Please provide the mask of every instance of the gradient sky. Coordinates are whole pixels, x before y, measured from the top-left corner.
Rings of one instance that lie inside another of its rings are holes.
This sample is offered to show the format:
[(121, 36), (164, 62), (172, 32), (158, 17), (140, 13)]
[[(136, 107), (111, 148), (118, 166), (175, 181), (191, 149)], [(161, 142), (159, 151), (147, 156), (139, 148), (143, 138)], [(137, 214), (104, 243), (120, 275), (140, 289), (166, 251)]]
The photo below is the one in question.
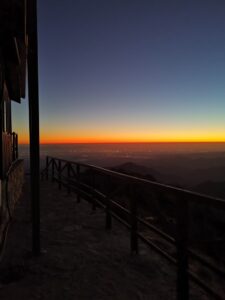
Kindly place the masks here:
[[(41, 142), (50, 142), (159, 141), (225, 141), (225, 2), (221, 0), (201, 1), (143, 0), (66, 0), (62, 1), (38, 0), (40, 103)], [(27, 99), (21, 104), (13, 104), (14, 130), (20, 133), (20, 142), (27, 142)]]

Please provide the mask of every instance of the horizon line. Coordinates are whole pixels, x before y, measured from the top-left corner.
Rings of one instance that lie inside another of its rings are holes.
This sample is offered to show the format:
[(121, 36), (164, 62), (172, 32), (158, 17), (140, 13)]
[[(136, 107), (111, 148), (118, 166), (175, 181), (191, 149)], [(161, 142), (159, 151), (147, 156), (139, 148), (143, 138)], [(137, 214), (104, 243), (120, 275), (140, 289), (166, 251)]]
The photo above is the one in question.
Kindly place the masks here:
[[(212, 144), (225, 143), (225, 141), (128, 141), (120, 142), (122, 141), (114, 142), (116, 141), (108, 142), (110, 141), (102, 142), (94, 142), (90, 141), (92, 142), (40, 142), (39, 145), (44, 145), (63, 144), (104, 144), (170, 144), (168, 143), (175, 144), (203, 144), (210, 143)], [(22, 145), (28, 145), (31, 143), (25, 142), (25, 143), (23, 142), (18, 144)]]

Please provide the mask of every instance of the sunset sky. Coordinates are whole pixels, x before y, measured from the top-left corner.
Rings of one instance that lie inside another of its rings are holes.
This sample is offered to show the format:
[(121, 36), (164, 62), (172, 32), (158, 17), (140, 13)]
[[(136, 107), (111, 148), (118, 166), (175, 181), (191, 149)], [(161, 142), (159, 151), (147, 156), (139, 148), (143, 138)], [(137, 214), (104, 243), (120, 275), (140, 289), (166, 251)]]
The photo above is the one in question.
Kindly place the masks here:
[[(225, 141), (225, 2), (214, 0), (177, 1), (167, 0), (75, 0), (54, 1), (38, 0), (40, 102), (41, 143), (66, 142), (94, 142), (183, 141)], [(21, 104), (13, 104), (14, 130), (19, 133), (21, 143), (28, 142), (28, 122), (27, 99)]]

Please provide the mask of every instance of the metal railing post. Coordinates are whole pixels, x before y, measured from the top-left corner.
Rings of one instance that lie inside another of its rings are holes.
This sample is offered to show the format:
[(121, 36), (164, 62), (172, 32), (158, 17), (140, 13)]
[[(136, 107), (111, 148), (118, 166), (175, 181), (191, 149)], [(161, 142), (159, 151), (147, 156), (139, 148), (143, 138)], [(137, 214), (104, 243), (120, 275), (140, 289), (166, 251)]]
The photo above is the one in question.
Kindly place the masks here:
[(49, 162), (49, 158), (47, 155), (46, 160), (46, 180), (48, 180), (48, 174)]
[(177, 234), (176, 238), (177, 256), (177, 264), (178, 262), (177, 269), (177, 300), (188, 300), (189, 298), (189, 287), (188, 264), (188, 203), (187, 199), (183, 199), (183, 201), (177, 201)]
[(95, 174), (93, 170), (91, 170), (91, 178), (92, 194), (92, 210), (95, 211), (96, 209), (95, 193)]
[(58, 165), (58, 187), (61, 191), (62, 184), (61, 183), (61, 161), (59, 158)]
[(71, 166), (69, 162), (67, 164), (67, 171), (68, 185), (67, 190), (68, 194), (72, 194), (71, 193), (70, 183), (69, 180), (71, 176)]
[(130, 241), (131, 253), (135, 253), (138, 254), (138, 237), (137, 232), (138, 228), (137, 213), (137, 200), (134, 193), (134, 188), (130, 184), (129, 188), (130, 206), (131, 216), (130, 214), (131, 232)]
[(77, 192), (77, 201), (79, 204), (80, 200), (80, 192), (79, 194), (80, 185), (79, 187), (80, 181), (80, 165), (78, 164), (76, 165), (77, 177), (77, 183), (78, 187)]
[[(110, 192), (109, 192), (107, 197), (106, 198), (106, 209), (105, 207), (106, 213), (105, 226), (107, 230), (111, 230), (112, 226), (112, 222), (111, 209), (111, 203)], [(109, 178), (109, 183), (108, 187), (110, 191), (110, 176)]]
[(52, 157), (52, 163), (51, 176), (52, 182), (54, 182), (55, 172), (55, 161)]

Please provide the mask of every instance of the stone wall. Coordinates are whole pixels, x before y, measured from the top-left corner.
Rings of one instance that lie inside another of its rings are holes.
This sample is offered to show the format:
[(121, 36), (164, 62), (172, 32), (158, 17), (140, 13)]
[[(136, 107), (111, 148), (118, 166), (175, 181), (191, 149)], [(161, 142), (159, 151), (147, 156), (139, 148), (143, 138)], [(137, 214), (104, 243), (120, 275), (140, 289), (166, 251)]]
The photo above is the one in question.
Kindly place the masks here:
[(6, 236), (7, 228), (13, 214), (16, 204), (18, 201), (22, 193), (22, 191), (24, 180), (24, 165), (23, 160), (16, 160), (12, 165), (9, 173), (7, 178), (4, 180), (0, 181), (0, 193), (1, 191), (0, 198), (0, 255), (2, 249), (4, 240)]

